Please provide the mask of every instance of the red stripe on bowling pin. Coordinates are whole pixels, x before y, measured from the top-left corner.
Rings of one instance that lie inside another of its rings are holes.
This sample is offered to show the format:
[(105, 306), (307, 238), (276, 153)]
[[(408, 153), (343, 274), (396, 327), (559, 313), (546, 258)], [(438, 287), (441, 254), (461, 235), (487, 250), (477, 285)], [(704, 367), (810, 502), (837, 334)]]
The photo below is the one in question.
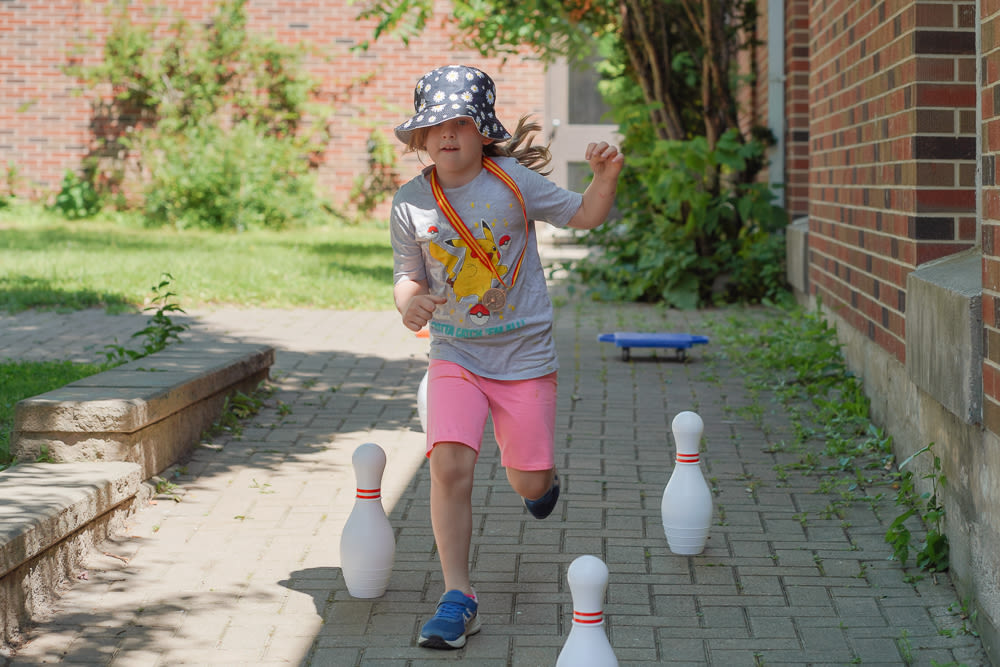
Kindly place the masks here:
[(676, 461), (679, 463), (699, 463), (699, 453), (689, 454), (683, 454), (678, 452), (676, 456)]
[(600, 624), (603, 620), (603, 611), (593, 612), (583, 612), (574, 610), (574, 616), (573, 620), (575, 623), (586, 624)]
[(360, 499), (376, 499), (380, 498), (380, 488), (370, 489), (366, 489), (358, 488), (356, 497)]

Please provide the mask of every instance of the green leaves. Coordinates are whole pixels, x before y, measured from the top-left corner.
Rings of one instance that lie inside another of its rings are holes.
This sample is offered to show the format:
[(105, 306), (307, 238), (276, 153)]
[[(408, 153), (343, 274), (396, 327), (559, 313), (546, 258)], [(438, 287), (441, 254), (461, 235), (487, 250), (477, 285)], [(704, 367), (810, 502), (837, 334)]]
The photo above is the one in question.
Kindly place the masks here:
[(920, 569), (930, 572), (943, 572), (948, 570), (950, 563), (950, 546), (943, 529), (945, 511), (939, 495), (947, 483), (939, 456), (933, 455), (931, 469), (921, 477), (931, 482), (931, 490), (917, 496), (912, 472), (904, 469), (919, 456), (932, 451), (934, 442), (913, 453), (899, 464), (899, 488), (896, 499), (896, 504), (907, 508), (891, 523), (885, 539), (893, 546), (895, 558), (905, 565), (911, 547), (915, 548), (911, 534), (902, 524), (911, 517), (918, 515), (927, 529), (923, 545), (916, 551), (915, 562)]
[[(105, 145), (97, 159), (113, 163), (100, 167), (101, 174), (116, 174), (119, 181), (134, 173), (141, 182), (125, 189), (144, 192), (150, 222), (178, 227), (206, 227), (235, 230), (261, 226), (277, 228), (322, 217), (327, 206), (317, 193), (309, 173), (330, 138), (325, 123), (305, 124), (305, 117), (328, 118), (330, 111), (315, 101), (318, 85), (301, 66), (308, 51), (303, 45), (289, 46), (247, 31), (246, 0), (220, 0), (210, 23), (193, 25), (180, 16), (165, 28), (155, 12), (148, 21), (134, 20), (127, 3), (120, 2), (99, 65), (69, 67), (66, 71), (96, 87), (110, 84), (115, 98), (102, 109)], [(57, 207), (79, 217), (88, 210), (87, 190), (77, 183), (65, 183)], [(141, 168), (125, 163), (137, 155)]]
[(148, 311), (155, 311), (148, 326), (133, 334), (132, 338), (144, 337), (144, 342), (141, 350), (128, 349), (117, 343), (105, 345), (105, 355), (109, 363), (118, 364), (142, 358), (165, 349), (170, 343), (180, 341), (179, 334), (188, 329), (189, 325), (174, 323), (168, 313), (182, 313), (186, 312), (177, 304), (171, 300), (177, 295), (168, 289), (173, 277), (168, 273), (163, 273), (159, 284), (151, 288), (153, 292), (152, 304), (143, 310)]
[[(546, 63), (562, 56), (577, 57), (588, 52), (591, 38), (613, 30), (611, 18), (615, 4), (607, 2), (564, 2), (553, 0), (452, 0), (451, 14), (463, 45), (489, 56), (507, 56), (522, 53), (526, 47)], [(430, 0), (390, 0), (371, 3), (357, 15), (359, 19), (376, 21), (372, 41), (389, 36), (408, 44), (421, 33), (434, 13), (434, 3)], [(364, 41), (355, 48), (361, 50), (369, 49), (370, 41)]]
[(56, 197), (53, 207), (68, 219), (73, 220), (91, 217), (97, 214), (101, 209), (100, 197), (89, 180), (82, 179), (73, 170), (67, 170), (63, 179), (61, 189)]
[[(764, 153), (761, 144), (745, 145), (736, 130), (730, 130), (712, 149), (704, 136), (684, 141), (656, 140), (649, 151), (630, 158), (617, 193), (623, 216), (621, 223), (591, 232), (586, 242), (601, 249), (599, 256), (585, 260), (577, 267), (586, 281), (593, 283), (599, 294), (642, 301), (658, 301), (677, 308), (692, 308), (717, 301), (779, 301), (786, 293), (784, 270), (784, 238), (779, 232), (786, 222), (785, 212), (776, 206), (766, 184), (741, 182), (736, 172)], [(620, 272), (615, 265), (634, 267), (634, 271)]]
[(144, 189), (147, 220), (155, 225), (169, 225), (178, 229), (201, 228), (234, 231), (268, 228), (281, 229), (324, 217), (322, 202), (318, 197), (314, 178), (297, 145), (280, 137), (271, 136), (250, 121), (243, 121), (226, 130), (213, 124), (187, 127), (174, 133), (149, 135), (143, 143), (143, 153), (147, 155), (151, 174)]

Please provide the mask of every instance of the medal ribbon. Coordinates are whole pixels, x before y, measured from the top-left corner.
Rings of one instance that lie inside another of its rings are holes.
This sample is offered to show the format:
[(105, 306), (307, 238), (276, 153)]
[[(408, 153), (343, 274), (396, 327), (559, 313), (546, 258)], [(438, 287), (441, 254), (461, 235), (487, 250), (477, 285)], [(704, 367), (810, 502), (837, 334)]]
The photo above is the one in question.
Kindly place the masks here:
[[(483, 264), (490, 270), (503, 287), (509, 289), (508, 285), (503, 281), (489, 255), (481, 246), (447, 199), (436, 175), (436, 169), (432, 169), (429, 178), (432, 192), (439, 207), (453, 227), (466, 244), (470, 252)], [(526, 235), (525, 244), (511, 274), (510, 287), (514, 285), (524, 257), (527, 242), (528, 224), (525, 201), (515, 181), (498, 165), (488, 157), (483, 156), (483, 167), (502, 181), (513, 193), (520, 203), (525, 222)]]

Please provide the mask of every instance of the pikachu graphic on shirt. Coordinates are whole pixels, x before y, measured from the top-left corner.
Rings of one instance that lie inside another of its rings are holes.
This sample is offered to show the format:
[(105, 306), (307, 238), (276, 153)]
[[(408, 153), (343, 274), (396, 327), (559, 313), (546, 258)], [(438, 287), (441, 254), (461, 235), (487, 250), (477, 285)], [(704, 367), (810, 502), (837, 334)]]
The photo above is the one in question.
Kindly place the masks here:
[[(505, 237), (499, 245), (495, 239), (492, 229), (485, 219), (480, 219), (479, 226), (484, 238), (477, 238), (476, 242), (483, 251), (483, 255), (489, 260), (493, 268), (485, 264), (476, 253), (470, 251), (466, 242), (460, 238), (444, 241), (442, 245), (432, 241), (429, 246), (430, 255), (446, 266), (448, 278), (447, 282), (453, 288), (456, 300), (460, 302), (468, 296), (476, 296), (476, 306), (481, 306), (482, 295), (492, 286), (493, 279), (497, 274), (501, 279), (508, 274), (509, 267), (501, 263), (501, 246), (503, 242), (509, 242), (509, 237)], [(450, 249), (455, 249), (459, 253), (453, 254)]]

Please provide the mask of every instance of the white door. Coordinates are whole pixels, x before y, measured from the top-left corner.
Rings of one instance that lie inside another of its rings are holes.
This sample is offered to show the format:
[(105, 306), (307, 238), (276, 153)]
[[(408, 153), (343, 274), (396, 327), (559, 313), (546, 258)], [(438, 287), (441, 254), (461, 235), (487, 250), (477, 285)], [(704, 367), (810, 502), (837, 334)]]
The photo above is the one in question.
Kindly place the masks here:
[(587, 143), (605, 141), (620, 145), (617, 127), (605, 117), (608, 107), (602, 99), (597, 89), (598, 75), (593, 66), (596, 55), (591, 61), (569, 65), (565, 61), (550, 65), (547, 73), (546, 92), (546, 119), (545, 130), (552, 155), (550, 178), (558, 185), (579, 192), (584, 190), (590, 178), (590, 169), (584, 158)]

